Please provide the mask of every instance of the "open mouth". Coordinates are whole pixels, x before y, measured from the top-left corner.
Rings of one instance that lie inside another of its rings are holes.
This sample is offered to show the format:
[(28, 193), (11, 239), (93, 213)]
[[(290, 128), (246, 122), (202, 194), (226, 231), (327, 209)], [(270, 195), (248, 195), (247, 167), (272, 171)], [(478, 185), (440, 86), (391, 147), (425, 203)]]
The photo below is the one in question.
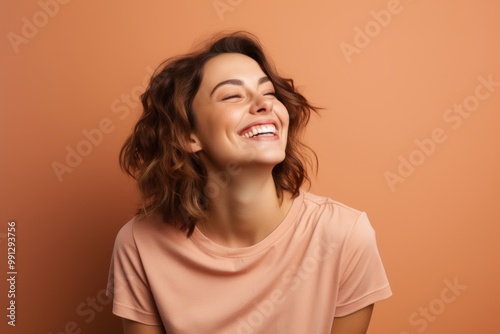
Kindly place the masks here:
[(275, 136), (276, 134), (276, 126), (273, 124), (264, 124), (262, 125), (256, 125), (244, 130), (241, 134), (241, 136), (246, 138), (263, 137), (268, 136), (266, 137)]

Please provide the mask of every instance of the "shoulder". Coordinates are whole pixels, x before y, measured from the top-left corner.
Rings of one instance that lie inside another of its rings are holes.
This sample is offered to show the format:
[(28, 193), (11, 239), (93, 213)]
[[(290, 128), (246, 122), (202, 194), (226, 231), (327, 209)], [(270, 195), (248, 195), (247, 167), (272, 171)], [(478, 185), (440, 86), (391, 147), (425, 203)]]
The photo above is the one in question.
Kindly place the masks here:
[[(182, 233), (177, 228), (165, 222), (158, 216), (147, 219), (135, 216), (121, 227), (116, 236), (115, 247), (136, 247), (137, 243), (146, 237), (149, 238), (163, 234), (168, 235), (174, 233)], [(166, 230), (170, 230), (173, 232), (167, 233), (162, 233)]]
[(129, 251), (135, 249), (134, 226), (138, 218), (134, 217), (121, 227), (117, 234), (115, 238), (114, 251), (116, 253), (121, 253)]
[(374, 231), (370, 223), (366, 212), (362, 211), (328, 197), (318, 195), (307, 192), (303, 192), (303, 200), (302, 209), (299, 218), (299, 224), (305, 224), (310, 228), (314, 228), (316, 232), (321, 234), (335, 244), (343, 244), (350, 239), (354, 242), (359, 242), (363, 243), (365, 239), (369, 239), (373, 237)]
[(307, 215), (312, 215), (318, 218), (322, 218), (324, 220), (329, 220), (333, 223), (340, 224), (346, 228), (354, 226), (358, 220), (366, 216), (365, 212), (354, 208), (331, 198), (307, 192), (303, 192), (304, 196), (303, 202), (304, 212)]
[(171, 252), (174, 249), (185, 247), (190, 241), (185, 232), (173, 225), (164, 221), (160, 215), (148, 218), (143, 218), (136, 216), (122, 226), (117, 234), (114, 248), (114, 252), (129, 257), (134, 256), (143, 258), (152, 254), (163, 254)]
[(118, 233), (117, 233), (115, 242), (118, 243), (125, 243), (130, 242), (131, 239), (133, 239), (133, 226), (135, 222), (136, 218), (134, 217), (119, 229)]
[(335, 200), (329, 197), (324, 196), (315, 194), (310, 192), (302, 191), (304, 195), (304, 203), (310, 205), (322, 207), (320, 206), (330, 206), (335, 207), (339, 210), (341, 210), (349, 213), (356, 214), (362, 213), (362, 211), (356, 209), (345, 204)]

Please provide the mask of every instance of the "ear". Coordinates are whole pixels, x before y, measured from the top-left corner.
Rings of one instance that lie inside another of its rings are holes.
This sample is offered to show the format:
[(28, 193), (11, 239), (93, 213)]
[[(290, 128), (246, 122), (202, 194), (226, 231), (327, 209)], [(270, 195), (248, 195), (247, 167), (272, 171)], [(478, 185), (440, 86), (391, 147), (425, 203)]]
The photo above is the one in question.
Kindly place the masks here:
[(202, 150), (202, 148), (201, 143), (197, 135), (191, 132), (189, 140), (189, 144), (187, 145), (186, 150), (191, 153), (195, 153)]

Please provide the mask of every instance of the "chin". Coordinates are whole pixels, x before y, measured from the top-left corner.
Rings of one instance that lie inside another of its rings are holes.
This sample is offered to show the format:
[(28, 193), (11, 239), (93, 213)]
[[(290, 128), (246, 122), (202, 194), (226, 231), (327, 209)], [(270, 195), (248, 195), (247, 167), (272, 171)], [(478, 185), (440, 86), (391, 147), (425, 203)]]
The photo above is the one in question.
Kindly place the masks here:
[(255, 161), (260, 161), (263, 163), (269, 164), (274, 166), (284, 161), (284, 160), (286, 156), (284, 152), (279, 152), (281, 153), (269, 154), (264, 154), (261, 156), (256, 157)]
[(240, 161), (243, 163), (258, 163), (275, 165), (280, 163), (284, 160), (286, 156), (284, 148), (278, 147), (267, 147), (263, 149), (259, 149), (258, 147), (253, 146), (251, 147), (245, 147), (244, 150), (239, 152), (239, 156), (236, 160)]

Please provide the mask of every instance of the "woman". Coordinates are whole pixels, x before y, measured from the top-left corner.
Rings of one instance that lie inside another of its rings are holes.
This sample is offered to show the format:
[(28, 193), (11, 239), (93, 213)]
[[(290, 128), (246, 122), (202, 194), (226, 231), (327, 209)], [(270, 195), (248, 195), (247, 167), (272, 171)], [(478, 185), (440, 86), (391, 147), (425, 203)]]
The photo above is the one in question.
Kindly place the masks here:
[(304, 181), (308, 181), (305, 148), (299, 138), (312, 112), (317, 110), (294, 88), (293, 81), (279, 76), (264, 54), (258, 40), (248, 33), (238, 32), (214, 38), (198, 51), (169, 60), (154, 74), (142, 100), (144, 112), (121, 151), (121, 167), (136, 179), (143, 199), (137, 216), (121, 229), (117, 236), (111, 265), (108, 292), (114, 298), (113, 312), (122, 318), (125, 334), (275, 333), (366, 333), (374, 303), (390, 296), (391, 291), (377, 249), (374, 232), (365, 214), (330, 199), (314, 195), (300, 189)]

